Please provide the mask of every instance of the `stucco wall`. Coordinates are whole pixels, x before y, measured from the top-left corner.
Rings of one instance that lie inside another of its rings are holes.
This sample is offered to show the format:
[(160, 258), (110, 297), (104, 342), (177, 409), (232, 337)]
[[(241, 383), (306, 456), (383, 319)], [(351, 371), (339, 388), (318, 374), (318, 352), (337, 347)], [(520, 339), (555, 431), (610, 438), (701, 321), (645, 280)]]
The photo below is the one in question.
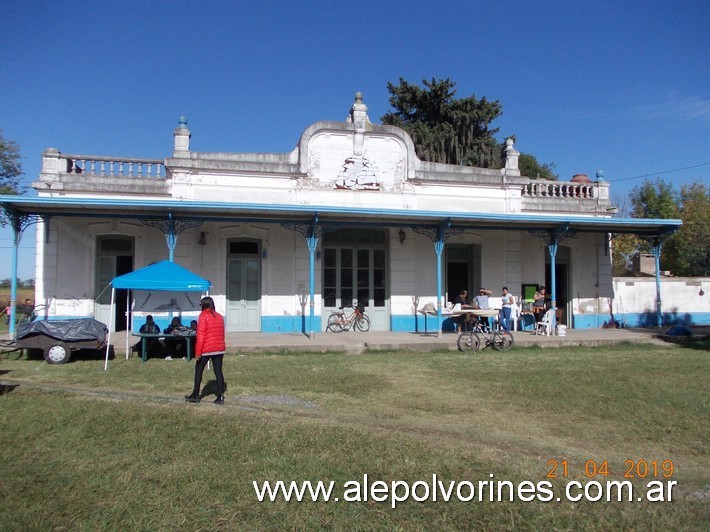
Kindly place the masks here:
[[(689, 325), (710, 325), (710, 278), (674, 278), (662, 277), (660, 288), (663, 325), (678, 324)], [(656, 301), (656, 285), (654, 277), (618, 277), (613, 279), (614, 297), (612, 302), (615, 319), (622, 320), (629, 327), (653, 327), (657, 326)]]

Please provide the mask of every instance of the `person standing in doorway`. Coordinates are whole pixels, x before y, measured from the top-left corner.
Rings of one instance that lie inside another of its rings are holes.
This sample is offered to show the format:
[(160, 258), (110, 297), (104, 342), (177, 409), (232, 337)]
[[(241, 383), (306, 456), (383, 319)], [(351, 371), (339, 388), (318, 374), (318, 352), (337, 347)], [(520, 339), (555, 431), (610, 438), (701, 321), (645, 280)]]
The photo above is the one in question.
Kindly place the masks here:
[[(473, 300), (473, 304), (474, 308), (482, 310), (489, 310), (490, 308), (489, 297), (492, 293), (492, 291), (482, 287), (479, 290), (479, 295), (475, 296)], [(486, 318), (489, 329), (492, 329), (494, 326), (494, 317), (490, 316)]]
[(512, 307), (514, 304), (514, 300), (513, 296), (509, 293), (507, 287), (503, 287), (501, 299), (502, 305), (500, 316), (501, 325), (505, 331), (509, 331), (509, 323), (511, 315)]
[(196, 363), (193, 389), (192, 394), (185, 397), (186, 402), (199, 403), (201, 399), (200, 390), (203, 372), (208, 361), (212, 362), (218, 389), (215, 404), (224, 404), (224, 379), (222, 369), (223, 356), (226, 348), (224, 318), (215, 309), (214, 300), (210, 297), (204, 297), (201, 301), (202, 310), (198, 318), (197, 327), (195, 353)]
[(546, 298), (547, 300), (546, 287), (541, 285), (535, 293), (534, 293), (532, 306), (534, 317), (536, 322), (539, 322), (542, 318), (546, 310), (546, 304), (547, 306)]
[[(467, 289), (463, 288), (455, 299), (454, 302), (455, 307), (459, 305), (458, 309), (464, 310), (473, 308), (470, 303)], [(452, 319), (457, 324), (457, 333), (462, 333), (462, 327), (466, 327), (466, 322), (469, 321), (469, 314), (463, 314)]]

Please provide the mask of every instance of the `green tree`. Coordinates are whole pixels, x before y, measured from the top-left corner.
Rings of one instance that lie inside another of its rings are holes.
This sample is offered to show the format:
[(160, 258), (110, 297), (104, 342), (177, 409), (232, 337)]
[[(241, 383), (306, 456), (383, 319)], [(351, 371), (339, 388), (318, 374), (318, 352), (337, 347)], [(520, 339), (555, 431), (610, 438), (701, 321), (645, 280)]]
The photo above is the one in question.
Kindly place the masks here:
[[(630, 215), (636, 218), (671, 219), (680, 218), (680, 211), (679, 196), (672, 183), (668, 183), (658, 177), (655, 181), (645, 179), (642, 185), (633, 188), (629, 196), (631, 204)], [(661, 270), (669, 270), (669, 264), (671, 260), (668, 244), (673, 237), (669, 237), (664, 243), (660, 260)], [(636, 238), (637, 248), (634, 254), (651, 253), (651, 243), (643, 239)], [(629, 247), (634, 240), (631, 238), (618, 240), (620, 250), (625, 245)]]
[[(680, 218), (683, 224), (677, 233), (667, 238), (663, 245), (661, 259), (661, 269), (670, 271), (675, 276), (710, 276), (710, 188), (699, 182), (695, 181), (688, 185), (682, 186), (680, 192), (676, 191), (672, 184), (657, 178), (654, 182), (646, 179), (642, 185), (633, 189), (629, 197), (631, 205), (629, 214), (638, 218), (675, 219)], [(624, 275), (630, 272), (630, 261), (634, 254), (650, 252), (650, 243), (631, 235), (620, 235), (613, 240), (613, 260), (612, 267), (614, 275)]]
[(0, 129), (0, 194), (9, 195), (20, 194), (22, 190), (20, 179), (23, 173), (20, 160), (21, 158), (19, 148), (14, 141), (6, 140)]
[(525, 153), (521, 153), (519, 157), (519, 168), (522, 176), (524, 176), (535, 179), (558, 180), (558, 176), (554, 171), (555, 167), (555, 163), (539, 163), (536, 157), (530, 154)]
[(422, 160), (452, 164), (459, 164), (489, 168), (500, 168), (502, 164), (502, 146), (493, 138), (499, 129), (490, 129), (490, 124), (502, 114), (502, 105), (497, 101), (489, 101), (484, 97), (479, 100), (473, 95), (465, 98), (455, 99), (455, 83), (448, 78), (444, 80), (431, 79), (422, 81), (424, 88), (411, 84), (400, 77), (398, 86), (388, 82), (387, 86), (391, 96), (389, 101), (394, 110), (383, 115), (381, 119), (384, 124), (397, 126), (407, 131), (412, 138), (417, 155)]
[(710, 276), (710, 187), (698, 182), (694, 182), (681, 187), (680, 196), (680, 214), (683, 224), (679, 231), (668, 240), (664, 247), (664, 255), (667, 261), (665, 266), (676, 276)]
[[(14, 195), (24, 193), (24, 188), (21, 184), (20, 178), (23, 174), (20, 160), (21, 158), (19, 148), (15, 142), (10, 140), (6, 140), (0, 129), (0, 195)], [(0, 210), (0, 227), (5, 227), (9, 222), (4, 210)]]
[(639, 218), (649, 218), (664, 219), (679, 218), (680, 213), (679, 198), (678, 194), (671, 183), (667, 183), (658, 177), (655, 182), (646, 179), (640, 187), (635, 187), (631, 192), (630, 197), (632, 205), (632, 216)]
[[(633, 259), (645, 243), (635, 235), (630, 233), (613, 234), (612, 247), (612, 276), (628, 276), (632, 274), (633, 270)], [(631, 216), (630, 196), (614, 197), (613, 204), (617, 205), (617, 210), (616, 216), (623, 218), (627, 218)]]

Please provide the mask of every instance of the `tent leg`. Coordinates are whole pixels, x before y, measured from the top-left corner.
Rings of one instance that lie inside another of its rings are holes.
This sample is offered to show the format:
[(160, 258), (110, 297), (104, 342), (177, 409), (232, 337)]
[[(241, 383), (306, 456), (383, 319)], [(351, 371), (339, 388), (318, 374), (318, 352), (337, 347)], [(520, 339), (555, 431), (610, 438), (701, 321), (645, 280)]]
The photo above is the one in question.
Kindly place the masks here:
[(127, 290), (126, 309), (126, 336), (125, 347), (126, 345), (125, 356), (126, 360), (130, 359), (129, 358), (129, 333), (131, 332), (130, 321), (130, 316), (131, 312), (130, 305), (130, 290)]
[(116, 289), (112, 288), (111, 298), (110, 317), (108, 328), (107, 344), (106, 349), (104, 370), (106, 371), (108, 368), (108, 363), (109, 353), (111, 342), (110, 343), (111, 335), (111, 325), (114, 320), (114, 306), (115, 290)]

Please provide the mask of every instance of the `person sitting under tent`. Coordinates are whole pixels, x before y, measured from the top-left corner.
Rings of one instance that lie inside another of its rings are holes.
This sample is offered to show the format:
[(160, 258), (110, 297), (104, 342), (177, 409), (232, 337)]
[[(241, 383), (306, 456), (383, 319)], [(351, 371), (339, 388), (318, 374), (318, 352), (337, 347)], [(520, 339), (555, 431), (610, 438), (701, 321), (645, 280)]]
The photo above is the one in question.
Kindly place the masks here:
[[(139, 332), (141, 333), (156, 334), (160, 334), (160, 329), (156, 323), (155, 323), (152, 315), (146, 315), (146, 322), (140, 327)], [(162, 344), (158, 338), (146, 338), (146, 347), (148, 355), (156, 355), (162, 351)], [(140, 353), (142, 339), (133, 346), (133, 350)]]
[[(187, 340), (182, 338), (165, 338), (165, 344), (167, 351), (167, 357), (179, 356), (183, 349)], [(164, 333), (173, 335), (186, 336), (188, 332), (188, 328), (183, 325), (179, 317), (173, 317), (169, 326), (164, 331)]]

